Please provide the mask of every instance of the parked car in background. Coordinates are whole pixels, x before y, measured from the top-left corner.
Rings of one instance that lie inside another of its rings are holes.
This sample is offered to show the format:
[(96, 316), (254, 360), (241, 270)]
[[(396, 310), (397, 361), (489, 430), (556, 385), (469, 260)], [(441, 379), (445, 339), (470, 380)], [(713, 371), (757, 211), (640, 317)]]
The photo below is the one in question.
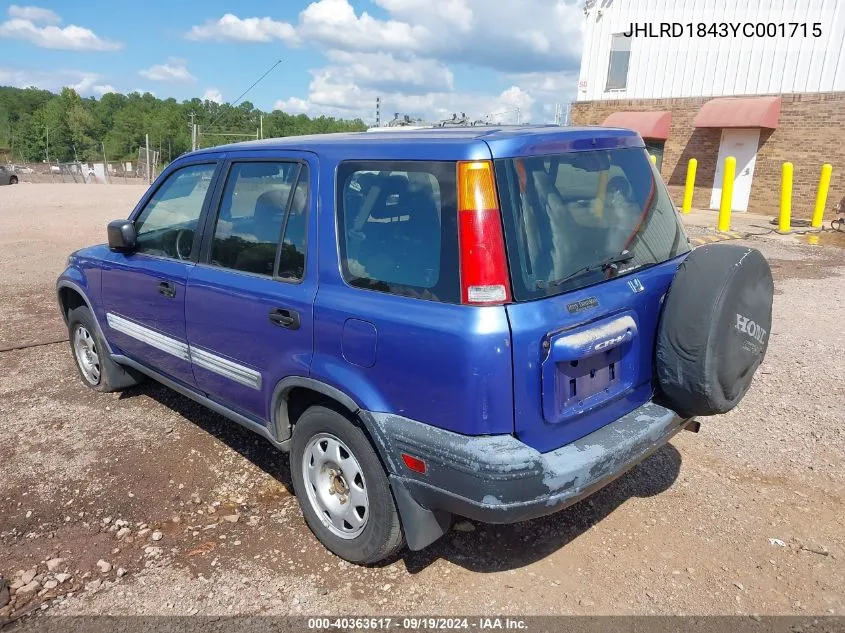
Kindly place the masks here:
[(716, 243), (692, 251), (669, 194), (638, 133), (620, 128), (512, 127), (443, 128), (270, 139), (207, 149), (181, 156), (164, 170), (128, 217), (108, 224), (108, 243), (75, 251), (57, 282), (59, 308), (68, 328), (72, 354), (85, 384), (100, 392), (121, 389), (149, 376), (255, 432), (289, 455), (292, 482), (309, 528), (328, 549), (349, 561), (368, 565), (394, 556), (405, 544), (417, 551), (446, 533), (454, 515), (503, 524), (548, 514), (578, 501), (632, 468), (683, 429), (698, 430), (697, 417), (726, 412), (740, 402), (766, 352), (773, 294), (771, 271), (758, 251)]
[(11, 169), (4, 165), (0, 165), (0, 185), (11, 185), (18, 184), (19, 180), (18, 176), (14, 173)]

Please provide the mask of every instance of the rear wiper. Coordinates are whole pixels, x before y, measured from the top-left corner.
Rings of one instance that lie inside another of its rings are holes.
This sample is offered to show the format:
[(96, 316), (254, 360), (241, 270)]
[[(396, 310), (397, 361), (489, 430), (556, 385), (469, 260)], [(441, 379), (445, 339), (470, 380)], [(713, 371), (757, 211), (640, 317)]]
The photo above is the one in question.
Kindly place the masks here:
[[(596, 263), (585, 266), (560, 279), (548, 283), (547, 285), (556, 287), (562, 285), (568, 281), (588, 273), (600, 270), (604, 272), (610, 268), (616, 270), (619, 264), (629, 261), (635, 257), (629, 250), (624, 250), (620, 253), (606, 258)], [(544, 287), (547, 283), (540, 281), (537, 282), (538, 287)]]

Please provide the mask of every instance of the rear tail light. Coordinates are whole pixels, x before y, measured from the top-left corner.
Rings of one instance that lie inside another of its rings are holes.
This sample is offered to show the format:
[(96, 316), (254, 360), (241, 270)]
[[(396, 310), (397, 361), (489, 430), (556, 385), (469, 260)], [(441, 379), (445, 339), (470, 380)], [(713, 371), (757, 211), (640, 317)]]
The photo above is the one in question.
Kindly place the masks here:
[(469, 162), (458, 162), (457, 172), (461, 287), (463, 303), (474, 305), (499, 305), (510, 301), (508, 269), (500, 213), (491, 161), (473, 161)]

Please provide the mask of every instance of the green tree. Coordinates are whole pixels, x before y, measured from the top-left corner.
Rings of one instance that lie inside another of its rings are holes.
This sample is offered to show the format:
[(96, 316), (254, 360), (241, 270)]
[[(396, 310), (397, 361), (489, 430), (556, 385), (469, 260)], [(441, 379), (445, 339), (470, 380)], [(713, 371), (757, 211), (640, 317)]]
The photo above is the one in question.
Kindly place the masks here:
[(323, 116), (313, 119), (303, 114), (293, 115), (281, 111), (263, 112), (247, 100), (235, 106), (195, 98), (181, 102), (171, 98), (162, 100), (149, 93), (107, 94), (98, 99), (80, 97), (72, 88), (64, 88), (60, 94), (29, 88), (0, 87), (0, 154), (13, 155), (13, 160), (42, 161), (49, 155), (50, 162), (75, 160), (86, 161), (101, 160), (104, 146), (108, 160), (135, 160), (148, 134), (151, 146), (162, 151), (162, 159), (174, 158), (191, 149), (191, 113), (204, 136), (203, 145), (226, 143), (239, 138), (213, 135), (219, 133), (254, 136), (263, 117), (264, 137), (365, 130), (366, 126), (360, 119), (346, 120)]

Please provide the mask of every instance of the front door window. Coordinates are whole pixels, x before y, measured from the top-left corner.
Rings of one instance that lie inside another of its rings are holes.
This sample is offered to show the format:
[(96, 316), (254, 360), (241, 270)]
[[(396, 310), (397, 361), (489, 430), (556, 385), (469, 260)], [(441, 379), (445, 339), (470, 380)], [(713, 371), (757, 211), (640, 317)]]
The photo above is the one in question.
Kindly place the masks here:
[(213, 163), (186, 166), (173, 172), (157, 190), (134, 222), (137, 235), (137, 251), (163, 257), (184, 260), (190, 260), (193, 253), (197, 225), (216, 167)]

